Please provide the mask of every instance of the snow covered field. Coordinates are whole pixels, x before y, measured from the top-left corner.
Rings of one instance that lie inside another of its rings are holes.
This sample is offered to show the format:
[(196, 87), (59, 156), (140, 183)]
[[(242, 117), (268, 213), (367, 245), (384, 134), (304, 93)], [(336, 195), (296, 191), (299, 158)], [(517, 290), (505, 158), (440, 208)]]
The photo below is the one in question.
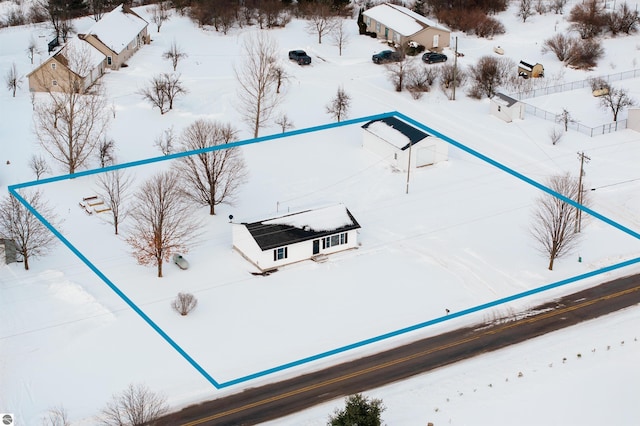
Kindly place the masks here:
[[(445, 308), (454, 312), (640, 256), (637, 240), (601, 221), (589, 219), (579, 251), (559, 261), (550, 273), (527, 231), (538, 190), (454, 147), (447, 162), (412, 173), (409, 194), (405, 194), (406, 174), (394, 172), (373, 154), (363, 150), (359, 124), (242, 147), (250, 175), (234, 206), (222, 206), (212, 219), (204, 208), (195, 212), (207, 220), (206, 233), (187, 255), (192, 267), (186, 272), (167, 264), (164, 278), (156, 279), (153, 268), (138, 267), (123, 239), (113, 236), (111, 226), (98, 216), (87, 216), (76, 204), (96, 189), (94, 175), (41, 186), (63, 223), (60, 232), (218, 382), (225, 382), (445, 315)], [(50, 255), (34, 261), (28, 273), (18, 264), (0, 267), (0, 412), (16, 413), (19, 424), (34, 425), (49, 407), (64, 404), (75, 424), (88, 426), (110, 396), (135, 381), (167, 395), (173, 408), (297, 374), (466, 323), (525, 309), (536, 302), (617, 276), (638, 273), (640, 266), (630, 267), (482, 312), (221, 390), (217, 390), (66, 248), (61, 245)], [(630, 130), (593, 138), (570, 132), (554, 147), (547, 136), (554, 123), (530, 117), (508, 124), (490, 116), (488, 100), (472, 101), (460, 93), (453, 103), (437, 88), (417, 101), (394, 91), (382, 67), (371, 64), (370, 55), (384, 48), (378, 41), (356, 35), (356, 22), (350, 22), (351, 40), (339, 57), (337, 48), (304, 31), (304, 22), (293, 20), (286, 28), (269, 31), (278, 43), (289, 78), (282, 108), (298, 129), (331, 122), (324, 108), (341, 84), (353, 100), (349, 119), (397, 110), (541, 183), (552, 174), (578, 171), (577, 151), (584, 151), (592, 159), (586, 167), (594, 210), (633, 230), (640, 229), (637, 162), (640, 157), (639, 134)], [(389, 424), (596, 424), (636, 424), (640, 414), (630, 398), (640, 390), (633, 362), (640, 353), (636, 337), (639, 315), (636, 308), (371, 392), (389, 407), (382, 417)], [(173, 16), (158, 33), (150, 26), (153, 42), (135, 55), (125, 68), (102, 77), (117, 114), (111, 128), (120, 163), (158, 156), (153, 140), (171, 125), (178, 131), (199, 117), (234, 123), (244, 140), (250, 137), (234, 107), (235, 85), (233, 66), (242, 60), (241, 38), (252, 29), (235, 30), (226, 36), (194, 27), (185, 17)], [(247, 222), (281, 212), (336, 202), (343, 202), (361, 224), (360, 249), (333, 256), (324, 264), (308, 262), (287, 267), (268, 277), (251, 276), (252, 267), (232, 249), (228, 215)], [(605, 40), (606, 56), (590, 74), (564, 69), (553, 56), (540, 54), (539, 28), (553, 26), (557, 15), (536, 16), (520, 25), (512, 10), (498, 16), (508, 33), (489, 41), (458, 34), (463, 67), (500, 45), (511, 59), (544, 62), (549, 81), (569, 81), (632, 69), (640, 55), (637, 36)], [(40, 151), (32, 131), (30, 97), (26, 83), (14, 99), (7, 91), (0, 93), (4, 124), (0, 128), (0, 187), (35, 179), (28, 167), (29, 156)], [(161, 56), (174, 39), (189, 55), (177, 67), (190, 93), (178, 101), (173, 111), (161, 116), (136, 93), (154, 73), (172, 68)], [(13, 61), (23, 75), (31, 68), (24, 51), (31, 33), (45, 45), (49, 34), (45, 26), (0, 29), (0, 71), (3, 76)], [(611, 119), (587, 90), (535, 99), (550, 112), (568, 107), (578, 119), (599, 124)], [(341, 401), (334, 401), (274, 424), (319, 425)], [(199, 307), (184, 319), (168, 306), (178, 292), (188, 290), (199, 298)], [(287, 50), (303, 47), (313, 58), (313, 65), (304, 68), (286, 61)], [(159, 163), (132, 169), (138, 183), (169, 164)], [(618, 83), (640, 100), (640, 81), (629, 80)], [(90, 18), (76, 22), (78, 33), (93, 24)], [(260, 135), (280, 132), (275, 126)]]

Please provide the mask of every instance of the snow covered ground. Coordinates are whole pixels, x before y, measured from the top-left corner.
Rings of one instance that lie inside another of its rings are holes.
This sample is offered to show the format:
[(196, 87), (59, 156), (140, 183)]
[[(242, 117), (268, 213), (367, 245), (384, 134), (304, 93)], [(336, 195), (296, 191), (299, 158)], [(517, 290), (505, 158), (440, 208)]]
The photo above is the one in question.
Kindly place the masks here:
[[(373, 154), (363, 150), (359, 124), (242, 147), (250, 175), (234, 206), (221, 206), (211, 219), (204, 208), (196, 211), (208, 222), (205, 234), (187, 255), (192, 266), (187, 272), (167, 264), (164, 278), (156, 279), (153, 268), (137, 266), (124, 240), (113, 236), (111, 226), (98, 215), (88, 216), (76, 206), (81, 198), (96, 192), (94, 175), (41, 186), (63, 223), (60, 232), (218, 382), (224, 383), (399, 329), (511, 295), (640, 256), (637, 240), (599, 220), (589, 219), (578, 252), (558, 261), (552, 273), (536, 250), (527, 228), (540, 191), (454, 147), (447, 162), (412, 172), (409, 194), (405, 194), (406, 175), (392, 170)], [(617, 276), (639, 273), (640, 266), (630, 267), (498, 307), (218, 390), (214, 387), (66, 248), (61, 245), (51, 255), (33, 261), (28, 273), (18, 264), (0, 267), (0, 412), (16, 413), (19, 424), (35, 425), (50, 406), (65, 405), (75, 425), (89, 425), (110, 396), (136, 381), (165, 394), (173, 408), (297, 374), (472, 322), (520, 311), (540, 301)], [(383, 67), (371, 64), (370, 55), (384, 48), (378, 41), (356, 35), (355, 21), (347, 25), (352, 36), (341, 57), (328, 39), (321, 44), (295, 19), (286, 28), (268, 31), (277, 42), (289, 77), (281, 109), (298, 129), (331, 122), (324, 109), (340, 85), (353, 98), (349, 119), (397, 110), (541, 183), (552, 174), (578, 171), (577, 152), (584, 151), (591, 159), (586, 168), (594, 210), (630, 229), (640, 230), (640, 177), (637, 173), (640, 136), (631, 130), (593, 138), (569, 131), (557, 146), (550, 143), (549, 132), (556, 124), (531, 117), (508, 124), (489, 115), (489, 100), (469, 100), (462, 92), (452, 102), (437, 88), (419, 100), (394, 92)], [(636, 424), (640, 414), (630, 398), (638, 393), (638, 310), (632, 309), (368, 393), (384, 400), (386, 424), (604, 424)], [(153, 141), (167, 127), (179, 131), (197, 118), (210, 118), (237, 125), (244, 140), (251, 137), (234, 106), (236, 84), (233, 69), (242, 62), (242, 38), (253, 29), (233, 30), (227, 36), (197, 28), (184, 17), (173, 16), (158, 33), (150, 26), (153, 42), (135, 55), (125, 68), (102, 77), (116, 114), (109, 134), (116, 141), (119, 164), (160, 155)], [(327, 263), (303, 263), (287, 267), (268, 277), (254, 277), (251, 266), (231, 248), (229, 213), (237, 220), (256, 220), (284, 211), (343, 202), (361, 224), (360, 249), (332, 256)], [(551, 54), (540, 54), (540, 28), (567, 27), (557, 15), (535, 16), (522, 25), (511, 10), (498, 16), (508, 33), (489, 41), (457, 34), (463, 67), (500, 45), (514, 61), (544, 62), (548, 84), (633, 69), (640, 55), (637, 36), (603, 40), (606, 55), (597, 69), (587, 73), (564, 69)], [(15, 99), (6, 91), (0, 93), (3, 123), (0, 127), (0, 187), (34, 179), (27, 162), (40, 149), (32, 132), (31, 101), (26, 82)], [(174, 110), (162, 116), (136, 94), (154, 73), (172, 69), (162, 54), (174, 40), (190, 55), (177, 66), (190, 93), (177, 101)], [(32, 68), (24, 51), (31, 33), (44, 48), (50, 34), (45, 25), (0, 29), (0, 72), (3, 76), (13, 61), (22, 75)], [(565, 107), (586, 124), (597, 125), (611, 120), (586, 89), (537, 99), (537, 106), (556, 112)], [(341, 399), (272, 424), (323, 424)], [(186, 290), (198, 296), (199, 307), (187, 317), (179, 317), (168, 306), (177, 292)], [(300, 67), (285, 60), (288, 49), (303, 48), (314, 58), (311, 66)], [(138, 182), (170, 164), (158, 163), (131, 169)], [(640, 80), (618, 82), (640, 100)], [(80, 33), (94, 22), (87, 17), (74, 23)], [(261, 131), (261, 136), (280, 132), (276, 126)]]

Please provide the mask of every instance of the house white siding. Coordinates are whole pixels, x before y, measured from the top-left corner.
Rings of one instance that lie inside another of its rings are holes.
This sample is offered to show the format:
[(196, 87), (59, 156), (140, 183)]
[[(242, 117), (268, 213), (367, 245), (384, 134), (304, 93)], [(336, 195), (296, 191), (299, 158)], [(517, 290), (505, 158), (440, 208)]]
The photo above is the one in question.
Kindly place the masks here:
[(495, 116), (508, 123), (512, 122), (515, 119), (524, 119), (524, 105), (523, 103), (499, 93), (490, 100), (490, 113)]

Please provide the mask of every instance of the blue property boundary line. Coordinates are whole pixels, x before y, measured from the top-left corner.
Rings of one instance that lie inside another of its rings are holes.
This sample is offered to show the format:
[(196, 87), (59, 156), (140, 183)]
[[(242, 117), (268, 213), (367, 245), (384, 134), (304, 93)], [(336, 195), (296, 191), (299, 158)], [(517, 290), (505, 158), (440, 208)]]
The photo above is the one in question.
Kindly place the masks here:
[(635, 264), (640, 263), (640, 257), (621, 262), (589, 272), (479, 305), (360, 341), (224, 382), (219, 383), (111, 281), (19, 194), (18, 190), (64, 180), (160, 162), (202, 153), (268, 141), (341, 127), (394, 116), (400, 118), (475, 157), (547, 193), (640, 240), (640, 234), (566, 197), (506, 166), (401, 113), (395, 111), (386, 113), (301, 129), (227, 144), (198, 150), (183, 152), (96, 169), (78, 172), (72, 175), (63, 175), (9, 186), (8, 190), (14, 196), (64, 244), (154, 330), (210, 383), (217, 389), (228, 387), (354, 349), (404, 334), (436, 324), (540, 293), (588, 278)]

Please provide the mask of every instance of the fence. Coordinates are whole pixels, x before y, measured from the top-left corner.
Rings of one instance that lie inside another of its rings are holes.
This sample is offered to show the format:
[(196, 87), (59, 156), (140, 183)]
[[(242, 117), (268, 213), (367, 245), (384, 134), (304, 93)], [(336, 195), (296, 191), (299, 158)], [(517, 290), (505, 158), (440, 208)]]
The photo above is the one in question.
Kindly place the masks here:
[[(531, 89), (508, 95), (516, 99), (521, 100), (573, 90), (581, 89), (587, 87), (591, 88), (591, 80), (582, 80), (553, 86)], [(610, 133), (627, 128), (627, 120), (625, 119), (604, 124), (596, 127), (592, 127), (576, 122), (571, 121), (567, 123), (567, 128), (571, 129), (590, 136), (590, 137)], [(537, 117), (556, 122), (562, 122), (561, 116), (523, 102), (525, 106), (525, 114), (532, 114)], [(608, 83), (628, 79), (640, 77), (640, 69), (597, 77)]]

